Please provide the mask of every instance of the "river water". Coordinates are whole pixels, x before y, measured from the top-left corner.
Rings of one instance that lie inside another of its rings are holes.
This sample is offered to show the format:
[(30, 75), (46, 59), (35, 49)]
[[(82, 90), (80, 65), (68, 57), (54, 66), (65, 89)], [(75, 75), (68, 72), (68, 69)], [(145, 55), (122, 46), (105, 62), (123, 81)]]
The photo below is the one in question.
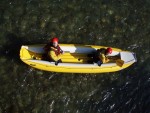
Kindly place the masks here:
[[(0, 113), (150, 113), (150, 6), (150, 0), (71, 0), (1, 0), (0, 3)], [(19, 58), (20, 45), (31, 44), (42, 44), (47, 42), (50, 38), (55, 36), (59, 37), (61, 43), (87, 44), (109, 46), (135, 52), (138, 60), (135, 64), (124, 70), (115, 73), (95, 74), (72, 74), (47, 72), (34, 69), (21, 62)]]

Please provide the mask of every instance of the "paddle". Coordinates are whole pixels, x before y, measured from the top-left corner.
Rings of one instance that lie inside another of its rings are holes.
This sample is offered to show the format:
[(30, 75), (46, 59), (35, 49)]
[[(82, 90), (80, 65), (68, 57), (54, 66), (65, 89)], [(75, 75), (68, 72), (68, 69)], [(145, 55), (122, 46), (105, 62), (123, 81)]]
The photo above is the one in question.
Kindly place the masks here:
[(124, 62), (123, 60), (119, 59), (117, 61), (116, 59), (116, 64), (121, 67), (123, 66)]

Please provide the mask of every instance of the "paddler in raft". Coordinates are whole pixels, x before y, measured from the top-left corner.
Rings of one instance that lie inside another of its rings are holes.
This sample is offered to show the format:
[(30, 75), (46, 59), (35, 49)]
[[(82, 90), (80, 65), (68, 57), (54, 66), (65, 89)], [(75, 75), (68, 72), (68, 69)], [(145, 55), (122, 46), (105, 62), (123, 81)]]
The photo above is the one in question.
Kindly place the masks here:
[(62, 62), (61, 57), (61, 56), (64, 52), (60, 47), (58, 44), (58, 39), (59, 38), (55, 37), (51, 39), (50, 42), (45, 45), (44, 49), (46, 54), (42, 57), (45, 57), (43, 58), (50, 61), (54, 61), (56, 66), (57, 65), (59, 65), (57, 64)]
[(92, 56), (90, 55), (88, 56), (93, 58), (93, 62), (98, 64), (98, 66), (100, 66), (104, 63), (106, 63), (110, 61), (110, 60), (114, 60), (110, 57), (109, 56), (112, 52), (112, 48), (106, 48), (108, 49), (102, 48), (98, 49), (97, 50), (97, 51), (92, 54)]
[(106, 48), (108, 49), (102, 48), (97, 50), (98, 57), (97, 62), (98, 66), (101, 66), (101, 64), (109, 62), (111, 60), (108, 58), (108, 54), (109, 56), (112, 52), (112, 48)]

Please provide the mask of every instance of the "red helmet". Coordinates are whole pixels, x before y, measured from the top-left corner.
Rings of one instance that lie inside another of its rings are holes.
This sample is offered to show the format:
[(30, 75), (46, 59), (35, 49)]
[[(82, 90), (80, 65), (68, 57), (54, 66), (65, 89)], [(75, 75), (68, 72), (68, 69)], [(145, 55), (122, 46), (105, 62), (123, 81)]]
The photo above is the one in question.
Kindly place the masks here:
[(51, 42), (58, 42), (58, 38), (56, 37), (55, 37), (51, 39)]
[(106, 53), (107, 53), (111, 54), (112, 52), (112, 48), (108, 48), (106, 49)]

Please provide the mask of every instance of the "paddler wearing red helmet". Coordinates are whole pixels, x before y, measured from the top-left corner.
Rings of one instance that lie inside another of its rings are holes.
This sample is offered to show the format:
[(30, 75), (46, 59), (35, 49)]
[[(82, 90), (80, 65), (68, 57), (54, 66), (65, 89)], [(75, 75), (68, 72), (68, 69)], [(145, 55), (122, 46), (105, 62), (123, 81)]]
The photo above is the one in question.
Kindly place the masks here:
[(59, 41), (57, 37), (52, 38), (51, 40), (44, 48), (50, 58), (50, 60), (55, 62), (55, 65), (58, 65), (58, 63), (62, 62), (61, 59), (61, 54), (65, 53), (63, 51), (58, 44), (58, 40)]
[(105, 48), (98, 49), (95, 54), (93, 58), (95, 63), (99, 64), (97, 65), (100, 66), (101, 66), (101, 64), (109, 62), (111, 60), (107, 57), (112, 53), (112, 48), (108, 47), (110, 48), (105, 49)]

